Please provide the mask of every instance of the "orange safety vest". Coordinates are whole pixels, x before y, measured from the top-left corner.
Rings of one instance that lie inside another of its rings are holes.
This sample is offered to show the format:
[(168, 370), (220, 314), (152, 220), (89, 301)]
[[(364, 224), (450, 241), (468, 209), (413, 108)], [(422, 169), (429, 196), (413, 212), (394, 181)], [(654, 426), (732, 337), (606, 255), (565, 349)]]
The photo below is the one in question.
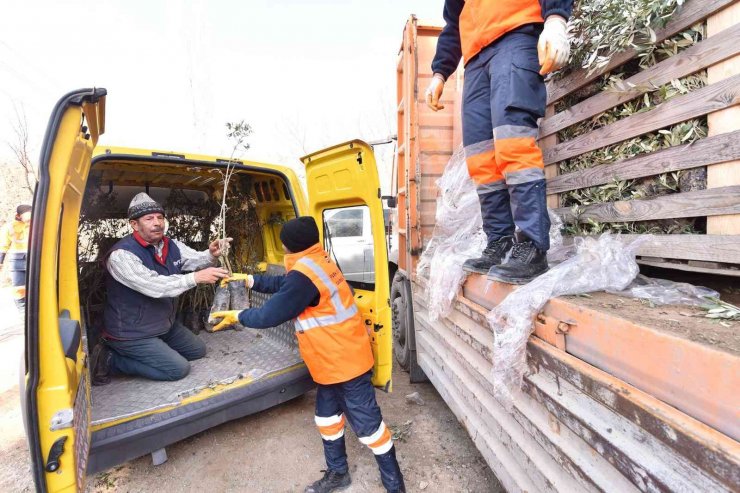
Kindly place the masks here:
[(353, 294), (342, 273), (319, 243), (301, 253), (285, 255), (285, 264), (287, 271), (295, 270), (307, 276), (319, 290), (320, 298), (316, 307), (309, 306), (295, 319), (295, 327), (300, 353), (314, 381), (323, 385), (345, 382), (365, 373), (373, 367), (374, 363), (369, 334), (363, 323), (362, 317), (354, 300)]
[(7, 224), (0, 231), (0, 254), (7, 253), (21, 253), (26, 254), (28, 249), (28, 243), (30, 224), (15, 219)]
[(465, 64), (484, 48), (505, 34), (523, 25), (544, 22), (541, 11), (541, 6), (539, 0), (466, 0), (465, 4), (459, 18), (459, 27), (461, 46)]

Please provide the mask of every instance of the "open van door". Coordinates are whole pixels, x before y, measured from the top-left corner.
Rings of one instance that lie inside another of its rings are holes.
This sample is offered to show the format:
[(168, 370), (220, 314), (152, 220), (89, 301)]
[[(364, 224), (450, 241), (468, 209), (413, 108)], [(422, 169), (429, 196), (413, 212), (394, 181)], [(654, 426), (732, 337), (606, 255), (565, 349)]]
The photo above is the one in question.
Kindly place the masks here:
[(93, 149), (104, 129), (105, 89), (82, 89), (67, 94), (56, 104), (47, 127), (39, 163), (39, 180), (34, 197), (28, 257), (25, 370), (25, 391), (21, 396), (35, 483), (38, 491), (84, 491), (85, 472), (90, 443), (90, 385), (84, 327), (80, 311), (77, 271), (77, 235), (80, 211)]
[[(368, 214), (373, 241), (372, 262), (375, 276), (365, 276), (363, 281), (347, 280), (354, 289), (355, 298), (370, 336), (375, 360), (373, 384), (387, 391), (391, 389), (392, 351), (391, 313), (389, 299), (389, 278), (383, 211), (378, 174), (373, 151), (367, 143), (356, 140), (319, 151), (301, 159), (305, 166), (309, 204), (309, 214), (313, 216), (318, 224), (324, 246), (342, 268), (340, 257), (333, 247), (331, 237), (343, 234), (336, 226), (330, 227), (328, 219), (337, 215), (336, 209), (365, 208)], [(352, 222), (344, 222), (342, 228), (355, 228)], [(362, 227), (361, 219), (356, 227)], [(362, 249), (363, 245), (358, 243), (357, 248)]]

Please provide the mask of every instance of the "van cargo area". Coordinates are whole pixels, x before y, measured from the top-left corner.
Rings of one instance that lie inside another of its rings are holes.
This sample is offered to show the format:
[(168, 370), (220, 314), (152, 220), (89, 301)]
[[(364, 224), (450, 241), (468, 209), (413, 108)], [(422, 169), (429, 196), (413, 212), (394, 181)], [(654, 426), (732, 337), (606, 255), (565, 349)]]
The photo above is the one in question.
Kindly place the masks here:
[[(179, 381), (152, 381), (137, 377), (113, 376), (109, 384), (92, 387), (91, 404), (92, 449), (87, 469), (90, 473), (152, 451), (155, 443), (170, 443), (219, 423), (266, 408), (305, 393), (313, 384), (299, 354), (292, 324), (261, 330), (240, 327), (215, 333), (209, 332), (208, 317), (214, 294), (214, 286), (202, 285), (179, 296), (178, 319), (205, 343), (208, 352), (204, 358), (190, 362), (190, 373)], [(152, 157), (123, 155), (112, 152), (94, 158), (83, 202), (78, 236), (80, 304), (84, 319), (89, 352), (98, 344), (104, 331), (105, 277), (103, 262), (114, 243), (130, 232), (127, 216), (128, 203), (136, 193), (146, 192), (165, 207), (167, 222), (167, 235), (201, 252), (216, 237), (220, 218), (225, 163), (187, 160), (180, 156), (153, 153)], [(284, 273), (277, 227), (295, 215), (297, 208), (287, 180), (269, 169), (253, 168), (238, 161), (238, 168), (228, 184), (226, 224), (227, 235), (235, 238), (228, 258), (234, 272)], [(249, 291), (249, 306), (261, 307), (271, 295)], [(164, 420), (173, 421), (171, 427), (153, 426)]]

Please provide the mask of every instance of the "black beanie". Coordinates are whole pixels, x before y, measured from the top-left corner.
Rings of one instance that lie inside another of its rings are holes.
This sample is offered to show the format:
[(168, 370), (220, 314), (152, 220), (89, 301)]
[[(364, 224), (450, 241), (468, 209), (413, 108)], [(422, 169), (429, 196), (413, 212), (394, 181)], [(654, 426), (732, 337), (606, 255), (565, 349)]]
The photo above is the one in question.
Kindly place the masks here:
[(30, 205), (22, 204), (23, 205), (18, 205), (16, 211), (19, 216), (27, 212), (29, 212), (33, 209)]
[(301, 216), (285, 223), (282, 227), (280, 234), (280, 241), (293, 253), (297, 253), (306, 250), (319, 242), (319, 231), (313, 216)]

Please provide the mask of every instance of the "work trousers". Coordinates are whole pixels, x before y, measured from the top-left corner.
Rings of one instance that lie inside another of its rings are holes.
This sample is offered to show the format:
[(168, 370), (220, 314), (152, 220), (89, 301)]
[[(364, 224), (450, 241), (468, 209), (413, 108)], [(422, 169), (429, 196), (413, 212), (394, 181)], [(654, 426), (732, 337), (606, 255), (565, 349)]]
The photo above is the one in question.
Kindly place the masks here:
[(541, 250), (548, 250), (550, 222), (547, 211), (543, 155), (536, 142), (538, 131), (537, 119), (545, 115), (546, 90), (543, 78), (538, 72), (537, 40), (542, 27), (531, 25), (505, 35), (484, 49), (465, 66), (465, 74), (462, 111), (463, 139), (467, 166), (471, 177), (477, 185), (484, 230), (489, 242), (514, 234), (515, 226)]
[(348, 467), (344, 436), (345, 425), (347, 420), (360, 441), (371, 449), (374, 454), (380, 470), (382, 483), (388, 491), (397, 491), (404, 480), (396, 458), (395, 449), (390, 431), (383, 422), (381, 412), (375, 397), (375, 390), (371, 382), (371, 371), (346, 382), (329, 385), (318, 385), (315, 420), (322, 438), (326, 462), (329, 469), (339, 473), (347, 473)]
[(13, 289), (13, 294), (15, 303), (18, 309), (23, 311), (25, 307), (26, 297), (26, 254), (12, 252), (7, 254), (5, 261), (5, 265), (7, 269)]
[(112, 351), (110, 366), (112, 373), (144, 377), (153, 380), (172, 381), (182, 379), (189, 373), (190, 367), (189, 361), (200, 359), (206, 355), (206, 344), (177, 320), (167, 333), (158, 337), (154, 337), (135, 340), (118, 340), (106, 339), (106, 343)]

